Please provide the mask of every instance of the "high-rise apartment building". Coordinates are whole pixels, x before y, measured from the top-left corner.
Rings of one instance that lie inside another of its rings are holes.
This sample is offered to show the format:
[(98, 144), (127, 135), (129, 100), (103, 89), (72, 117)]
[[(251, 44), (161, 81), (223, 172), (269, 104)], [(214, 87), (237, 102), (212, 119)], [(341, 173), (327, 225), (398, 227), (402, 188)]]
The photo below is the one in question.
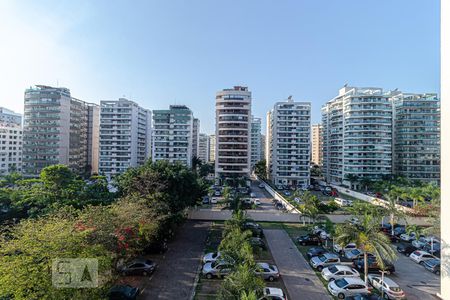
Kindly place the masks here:
[(154, 127), (152, 143), (152, 161), (165, 160), (172, 162), (180, 162), (188, 166), (192, 166), (193, 148), (193, 135), (194, 119), (192, 111), (186, 105), (171, 105), (168, 110), (153, 110), (153, 119)]
[(437, 94), (414, 94), (397, 92), (393, 92), (392, 97), (394, 109), (394, 153), (393, 157), (394, 163), (394, 173), (411, 179), (438, 183), (440, 180), (440, 104)]
[(250, 174), (250, 165), (251, 143), (250, 139), (251, 119), (251, 93), (247, 87), (235, 86), (235, 87), (217, 92), (216, 97), (216, 147), (215, 174), (216, 178), (224, 178), (248, 177)]
[(262, 145), (261, 144), (261, 118), (253, 117), (252, 115), (251, 126), (251, 167), (254, 168), (255, 164), (259, 161), (261, 160)]
[(266, 152), (269, 178), (276, 185), (280, 186), (303, 187), (309, 186), (310, 181), (310, 158), (311, 136), (311, 102), (295, 102), (290, 96), (287, 101), (277, 102), (274, 107), (268, 114), (268, 119), (267, 146), (268, 154)]
[(312, 134), (311, 143), (311, 162), (317, 165), (321, 166), (322, 164), (322, 145), (323, 147), (322, 138), (322, 124), (313, 124), (311, 130), (311, 136)]
[(198, 157), (199, 145), (200, 126), (200, 120), (196, 118), (194, 118), (193, 121), (192, 140), (192, 157)]
[(199, 135), (198, 154), (198, 158), (204, 163), (208, 163), (209, 161), (209, 150), (208, 135), (202, 133)]
[(266, 136), (263, 134), (261, 134), (261, 153), (260, 160), (265, 160), (266, 156), (265, 154), (266, 150)]
[(22, 133), (23, 135), (22, 126), (22, 116), (12, 111), (2, 107), (0, 107), (0, 175), (6, 175), (13, 171), (22, 172)]
[(99, 147), (100, 151), (99, 156), (99, 173), (104, 175), (109, 179), (124, 172), (127, 168), (142, 165), (151, 155), (151, 111), (143, 108), (134, 102), (124, 98), (120, 98), (117, 100), (102, 100), (100, 103), (100, 126)]
[(339, 95), (325, 104), (322, 108), (323, 142), (323, 173), (327, 182), (339, 184), (344, 183), (350, 185), (349, 175), (360, 177), (364, 177), (372, 179), (380, 178), (384, 175), (392, 173), (392, 106), (389, 93), (384, 93), (381, 88), (362, 88), (346, 86), (339, 90)]
[(214, 135), (209, 135), (208, 141), (209, 145), (209, 162), (215, 162), (215, 157), (216, 157), (215, 153), (216, 149), (216, 136)]
[[(90, 171), (88, 156), (88, 148), (89, 143), (96, 143), (94, 139), (88, 140), (89, 125), (94, 123), (89, 121), (89, 110), (90, 104), (72, 97), (69, 89), (39, 85), (26, 90), (24, 100), (24, 119), (23, 142), (23, 173), (27, 176), (36, 177), (44, 167), (55, 164), (64, 164), (70, 167), (75, 173), (87, 175)], [(90, 145), (91, 149), (97, 147), (96, 145)]]

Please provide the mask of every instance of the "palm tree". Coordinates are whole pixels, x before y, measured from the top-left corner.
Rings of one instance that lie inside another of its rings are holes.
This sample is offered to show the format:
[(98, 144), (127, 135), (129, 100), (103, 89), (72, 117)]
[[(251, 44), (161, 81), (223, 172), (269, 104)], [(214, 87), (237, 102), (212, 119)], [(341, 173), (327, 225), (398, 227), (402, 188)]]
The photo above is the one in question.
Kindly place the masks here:
[(395, 220), (401, 219), (405, 219), (406, 215), (406, 213), (402, 210), (397, 207), (399, 198), (403, 195), (404, 195), (404, 189), (396, 187), (395, 187), (390, 190), (390, 191), (387, 196), (386, 206), (385, 204), (384, 209), (385, 213), (389, 216), (389, 220), (391, 227), (391, 235), (394, 235), (394, 228)]
[(345, 180), (348, 180), (350, 183), (350, 187), (352, 190), (353, 186), (353, 182), (354, 183), (358, 181), (358, 176), (354, 174), (346, 174), (345, 176)]
[(384, 268), (386, 261), (392, 262), (396, 258), (396, 254), (390, 243), (388, 237), (378, 230), (379, 220), (380, 216), (369, 213), (365, 213), (361, 218), (361, 224), (355, 224), (349, 223), (338, 225), (336, 229), (336, 242), (343, 246), (349, 243), (355, 243), (357, 247), (363, 250), (364, 254), (364, 276), (366, 287), (368, 284), (368, 253), (374, 254), (379, 267)]
[(363, 186), (364, 186), (366, 192), (368, 191), (368, 187), (373, 184), (373, 183), (372, 179), (371, 179), (367, 177), (363, 177), (359, 179), (359, 183)]
[(406, 232), (409, 236), (410, 235), (413, 233), (415, 234), (415, 238), (417, 242), (420, 238), (420, 234), (421, 236), (424, 232), (424, 228), (419, 226), (415, 224), (411, 224), (413, 225), (408, 225), (406, 228)]

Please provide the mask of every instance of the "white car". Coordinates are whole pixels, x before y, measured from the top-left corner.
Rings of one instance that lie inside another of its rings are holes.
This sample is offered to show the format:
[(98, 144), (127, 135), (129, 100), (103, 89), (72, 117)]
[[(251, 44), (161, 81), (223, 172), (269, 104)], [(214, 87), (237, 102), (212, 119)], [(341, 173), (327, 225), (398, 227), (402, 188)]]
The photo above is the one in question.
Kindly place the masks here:
[(342, 247), (342, 246), (338, 244), (334, 244), (333, 248), (335, 252), (339, 253), (344, 252), (350, 250), (357, 249), (357, 247), (355, 243), (350, 243)]
[(251, 194), (250, 192), (250, 197), (255, 198), (256, 196), (256, 194), (252, 192)]
[(384, 275), (383, 281), (381, 275), (369, 274), (368, 279), (371, 285), (376, 289), (381, 292), (383, 292), (385, 300), (386, 299), (391, 299), (395, 300), (406, 299), (404, 291), (400, 288), (400, 286), (391, 279), (385, 276)]
[(335, 198), (334, 201), (336, 203), (340, 206), (342, 207), (345, 206), (350, 206), (354, 203), (350, 200), (339, 198)]
[(339, 299), (344, 299), (349, 296), (353, 296), (359, 294), (368, 294), (369, 292), (368, 288), (365, 286), (365, 282), (362, 279), (354, 277), (346, 277), (348, 278), (343, 278), (332, 281), (328, 284), (328, 289), (331, 294)]
[(409, 234), (405, 233), (401, 234), (400, 237), (401, 240), (408, 242), (412, 241), (416, 239), (416, 234), (413, 232)]
[(327, 281), (331, 281), (343, 278), (350, 277), (355, 277), (359, 278), (360, 276), (359, 272), (349, 266), (345, 265), (334, 265), (323, 269), (321, 273), (322, 277)]
[(287, 297), (283, 290), (279, 288), (271, 287), (265, 287), (263, 290), (263, 297), (262, 297), (257, 300), (287, 300)]
[(221, 253), (219, 252), (212, 252), (204, 255), (202, 259), (203, 263), (212, 262), (213, 262), (221, 258)]
[(255, 198), (254, 200), (253, 198), (253, 203), (258, 206), (261, 205), (261, 201), (257, 198)]
[(340, 263), (340, 259), (336, 254), (330, 253), (324, 253), (323, 255), (315, 256), (310, 259), (310, 263), (313, 268), (318, 270), (320, 272), (326, 267), (328, 267)]
[(211, 204), (217, 204), (218, 202), (218, 198), (216, 197), (212, 197), (211, 200)]
[(417, 263), (422, 264), (424, 261), (432, 259), (435, 259), (436, 257), (429, 253), (425, 251), (418, 250), (413, 252), (409, 255), (410, 259)]

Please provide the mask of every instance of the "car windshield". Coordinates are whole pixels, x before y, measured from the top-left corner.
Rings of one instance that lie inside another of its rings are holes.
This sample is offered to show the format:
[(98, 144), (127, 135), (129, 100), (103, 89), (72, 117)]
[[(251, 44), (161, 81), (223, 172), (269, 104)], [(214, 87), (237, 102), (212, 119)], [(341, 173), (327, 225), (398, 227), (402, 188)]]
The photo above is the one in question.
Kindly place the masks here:
[(440, 260), (438, 259), (430, 259), (432, 260), (428, 260), (427, 263), (428, 264), (433, 266), (439, 264), (440, 264)]
[(323, 255), (317, 257), (320, 259), (320, 261), (324, 262), (328, 259)]
[(352, 252), (351, 253), (355, 255), (361, 254), (360, 253), (360, 251), (355, 249), (350, 251)]
[(333, 274), (337, 272), (338, 270), (336, 266), (332, 266), (327, 269)]
[(212, 255), (212, 258), (216, 258), (218, 256), (218, 252), (214, 252)]
[(344, 279), (339, 279), (335, 281), (336, 286), (338, 286), (340, 288), (345, 288), (343, 287), (347, 286), (348, 282)]

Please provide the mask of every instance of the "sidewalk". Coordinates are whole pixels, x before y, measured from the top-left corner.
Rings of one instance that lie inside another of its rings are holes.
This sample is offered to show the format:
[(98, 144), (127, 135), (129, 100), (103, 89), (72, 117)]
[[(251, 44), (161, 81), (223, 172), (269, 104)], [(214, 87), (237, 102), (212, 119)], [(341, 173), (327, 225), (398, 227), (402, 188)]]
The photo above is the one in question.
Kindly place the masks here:
[(315, 300), (327, 300), (331, 299), (327, 291), (314, 272), (285, 231), (280, 229), (265, 229), (264, 233), (270, 249), (285, 284), (290, 299)]

